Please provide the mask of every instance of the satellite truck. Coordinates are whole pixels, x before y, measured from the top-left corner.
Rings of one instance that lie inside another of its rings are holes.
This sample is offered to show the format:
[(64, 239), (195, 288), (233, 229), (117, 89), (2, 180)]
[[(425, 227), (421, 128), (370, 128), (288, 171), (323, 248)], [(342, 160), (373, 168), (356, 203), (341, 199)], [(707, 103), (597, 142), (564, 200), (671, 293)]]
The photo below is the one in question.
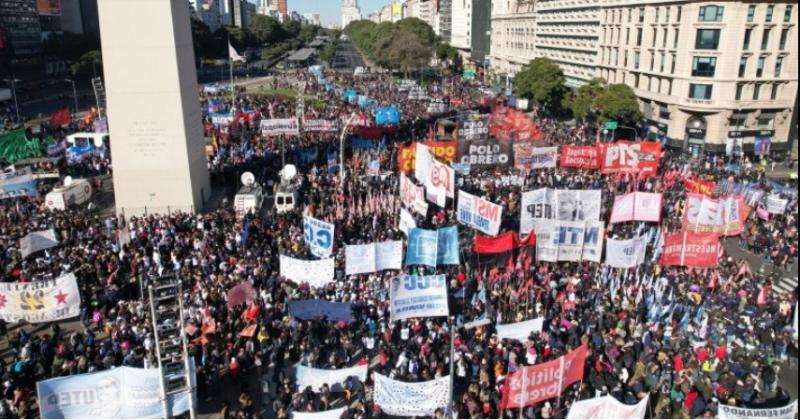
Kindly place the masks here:
[(295, 179), (297, 172), (295, 165), (287, 164), (279, 173), (281, 180), (280, 184), (277, 186), (274, 197), (274, 206), (278, 214), (292, 211), (298, 205), (299, 197), (299, 182)]
[(45, 196), (45, 204), (48, 209), (64, 210), (69, 207), (83, 204), (89, 201), (92, 196), (92, 186), (88, 179), (75, 179), (68, 176), (64, 178), (63, 186), (55, 188)]
[(250, 172), (244, 172), (240, 178), (242, 186), (234, 198), (234, 209), (237, 220), (241, 220), (248, 212), (256, 213), (260, 210), (264, 199), (264, 192), (261, 186), (255, 182), (255, 176)]

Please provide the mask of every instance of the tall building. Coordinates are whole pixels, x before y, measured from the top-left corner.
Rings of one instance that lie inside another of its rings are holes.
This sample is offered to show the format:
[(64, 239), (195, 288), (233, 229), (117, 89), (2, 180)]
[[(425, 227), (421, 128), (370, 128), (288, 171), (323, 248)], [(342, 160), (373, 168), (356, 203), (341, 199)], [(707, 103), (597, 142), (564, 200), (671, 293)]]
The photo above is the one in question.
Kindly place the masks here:
[(787, 150), (793, 108), (796, 100), (798, 74), (797, 5), (790, 2), (754, 3), (738, 2), (665, 4), (651, 1), (630, 1), (624, 4), (603, 0), (599, 36), (598, 75), (613, 83), (624, 83), (633, 87), (640, 101), (649, 137), (665, 139), (670, 146), (689, 148), (694, 152), (704, 151), (723, 152), (727, 143), (741, 140), (745, 151), (752, 151), (755, 142), (770, 143), (772, 151)]
[(283, 15), (287, 15), (288, 11), (287, 0), (273, 0), (273, 2), (275, 6), (279, 13)]
[(535, 5), (534, 46), (534, 53), (536, 57), (547, 57), (558, 63), (566, 76), (568, 87), (578, 87), (596, 76), (596, 71), (600, 0), (536, 0)]
[[(197, 97), (197, 82), (188, 8), (185, 0), (115, 0), (98, 2), (99, 11), (109, 127), (114, 143), (112, 154), (114, 165), (113, 181), (117, 213), (127, 215), (162, 214), (177, 211), (199, 212), (210, 195), (209, 178), (204, 147), (200, 106)], [(142, 30), (142, 22), (147, 22), (147, 31)]]
[(342, 8), (341, 12), (342, 16), (342, 28), (345, 28), (350, 22), (360, 20), (361, 18), (361, 13), (356, 0), (342, 0)]
[(436, 19), (434, 29), (437, 35), (440, 36), (443, 42), (447, 43), (451, 43), (452, 23), (452, 0), (438, 0), (438, 7), (436, 11)]
[(534, 2), (526, 0), (513, 0), (506, 2), (492, 1), (490, 63), (492, 72), (496, 75), (511, 78), (534, 58), (535, 28), (535, 16)]
[(407, 0), (403, 5), (403, 16), (406, 18), (416, 18), (421, 20), (428, 24), (433, 28), (434, 27), (435, 7), (434, 0)]
[(320, 14), (318, 13), (304, 13), (303, 16), (309, 24), (319, 26), (321, 23), (320, 18)]
[(463, 58), (468, 58), (471, 47), (472, 6), (472, 0), (452, 0), (451, 5), (451, 34), (450, 45), (459, 50)]
[(246, 0), (227, 0), (229, 4), (228, 10), (230, 11), (228, 21), (230, 25), (243, 28), (249, 27), (250, 22), (256, 13), (256, 5)]
[(0, 72), (3, 76), (13, 74), (17, 77), (29, 77), (34, 74), (41, 75), (43, 70), (41, 57), (42, 49), (42, 34), (36, 0), (2, 0), (0, 4), (0, 41), (2, 41), (2, 48), (0, 48)]
[(491, 0), (472, 0), (471, 38), (470, 45), (470, 59), (475, 63), (481, 66), (485, 64), (485, 59), (489, 56), (491, 33), (491, 12), (492, 4)]

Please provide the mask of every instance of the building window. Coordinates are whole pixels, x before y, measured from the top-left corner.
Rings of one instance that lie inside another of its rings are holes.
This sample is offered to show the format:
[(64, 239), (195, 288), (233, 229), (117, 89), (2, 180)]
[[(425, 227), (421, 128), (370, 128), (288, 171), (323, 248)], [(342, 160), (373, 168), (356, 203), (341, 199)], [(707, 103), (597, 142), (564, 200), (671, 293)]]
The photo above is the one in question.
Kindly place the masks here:
[(668, 35), (668, 30), (667, 28), (663, 28), (662, 31), (662, 48), (666, 48)]
[(677, 22), (679, 22), (681, 21), (682, 11), (682, 6), (677, 6)]
[(635, 69), (639, 69), (640, 65), (640, 53), (639, 51), (635, 51), (634, 54), (634, 67)]
[(671, 74), (673, 74), (675, 73), (676, 63), (676, 54), (672, 53), (674, 54), (671, 54)]
[(642, 36), (643, 32), (642, 28), (637, 28), (637, 35), (636, 46), (641, 46), (642, 42)]
[(626, 38), (625, 45), (629, 45), (630, 43), (630, 28), (627, 28), (626, 31)]
[(745, 31), (743, 44), (743, 48), (744, 50), (748, 50), (749, 48), (752, 36), (752, 29), (746, 29)]
[(785, 50), (786, 48), (786, 44), (787, 42), (790, 29), (788, 28), (783, 28), (781, 32), (779, 46), (779, 50)]
[(714, 77), (717, 59), (716, 57), (694, 57), (693, 61), (692, 72), (692, 76), (701, 77)]
[(628, 64), (628, 51), (626, 50), (624, 54), (624, 60), (623, 67), (627, 68)]
[(742, 56), (740, 60), (738, 75), (740, 78), (744, 77), (746, 73), (746, 69), (748, 58), (747, 56)]
[(763, 57), (759, 57), (757, 62), (756, 77), (760, 78), (763, 77), (764, 68), (765, 62), (765, 57), (761, 56)]
[(774, 122), (774, 114), (762, 114), (757, 118), (756, 122), (758, 129), (772, 129)]
[(629, 23), (633, 22), (632, 21), (633, 10), (629, 8), (627, 11), (627, 22)]
[(666, 58), (665, 54), (662, 52), (660, 55), (660, 72), (663, 73), (664, 73), (665, 70)]
[(670, 22), (671, 6), (667, 6), (666, 9), (666, 13), (665, 20), (668, 24)]
[(771, 100), (777, 100), (779, 91), (779, 85), (778, 83), (774, 83), (771, 88), (771, 92), (770, 96)]
[(712, 50), (716, 50), (718, 47), (720, 36), (721, 29), (698, 29), (696, 37), (696, 44), (695, 49)]
[(712, 85), (708, 84), (695, 84), (691, 83), (689, 91), (689, 97), (692, 99), (696, 99), (707, 100), (711, 99), (712, 91)]
[(721, 21), (723, 17), (724, 7), (722, 6), (711, 5), (709, 6), (704, 6), (700, 7), (699, 12), (699, 21), (704, 22), (717, 22)]
[(655, 57), (655, 56), (654, 52), (651, 52), (650, 55), (651, 60), (650, 63), (650, 71), (654, 71)]
[(654, 28), (652, 30), (652, 48), (654, 48), (656, 47), (657, 37), (657, 30), (658, 29)]
[(660, 7), (656, 7), (655, 12), (655, 22), (657, 23), (659, 22), (660, 14)]
[(766, 16), (766, 22), (771, 22), (773, 17), (775, 5), (770, 5), (767, 7)]
[(782, 68), (782, 64), (785, 57), (781, 56), (776, 58), (774, 74), (774, 77), (777, 78), (781, 77)]
[(636, 74), (634, 74), (634, 87), (638, 89), (639, 88), (640, 76), (638, 73)]
[(735, 100), (741, 100), (743, 91), (744, 85), (743, 83), (737, 83), (736, 87), (735, 96)]
[(785, 9), (784, 18), (784, 23), (789, 23), (791, 20), (792, 13), (793, 9), (793, 5), (789, 4), (790, 5), (786, 5)]
[(643, 23), (645, 18), (645, 9), (644, 7), (640, 7), (639, 10), (639, 23)]
[(753, 100), (758, 100), (760, 95), (760, 92), (762, 84), (761, 83), (757, 83), (754, 85), (753, 96)]
[(676, 28), (674, 32), (674, 39), (673, 48), (676, 49), (677, 49), (679, 40), (679, 29)]
[(761, 48), (762, 50), (766, 50), (768, 46), (769, 41), (770, 29), (768, 28), (764, 29), (762, 38), (761, 43)]
[(756, 10), (756, 5), (749, 5), (748, 10), (747, 18), (747, 22), (753, 22)]

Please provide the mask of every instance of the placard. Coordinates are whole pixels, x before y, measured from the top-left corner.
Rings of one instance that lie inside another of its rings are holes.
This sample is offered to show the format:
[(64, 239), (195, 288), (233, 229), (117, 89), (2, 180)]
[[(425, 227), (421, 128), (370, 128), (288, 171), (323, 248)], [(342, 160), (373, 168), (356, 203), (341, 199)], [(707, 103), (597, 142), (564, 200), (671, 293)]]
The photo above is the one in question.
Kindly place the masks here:
[(583, 169), (600, 169), (599, 149), (595, 146), (585, 146), (565, 145), (561, 147), (560, 166), (563, 167), (567, 167)]
[(600, 263), (602, 252), (604, 229), (602, 222), (573, 222), (539, 219), (534, 221), (534, 231), (536, 235), (537, 253), (537, 260), (550, 262), (563, 261), (575, 261), (586, 260)]
[(696, 233), (684, 231), (672, 234), (665, 234), (663, 245), (663, 252), (660, 264), (664, 266), (682, 266), (694, 268), (716, 268), (719, 255), (719, 234), (713, 233)]
[(449, 316), (447, 292), (447, 283), (444, 275), (422, 276), (405, 275), (396, 277), (391, 280), (390, 292), (391, 322), (404, 319), (412, 318)]
[(558, 162), (558, 151), (557, 147), (535, 147), (530, 143), (515, 143), (513, 147), (515, 163), (514, 167), (520, 170), (525, 170), (549, 168), (555, 168)]
[(297, 118), (286, 118), (282, 119), (262, 119), (260, 122), (261, 133), (265, 136), (287, 135), (298, 136), (300, 131), (299, 122)]
[(502, 142), (495, 140), (476, 140), (470, 141), (464, 140), (460, 140), (458, 144), (458, 163), (467, 164), (478, 167), (485, 167), (502, 166), (507, 167), (512, 165), (513, 161), (513, 152), (511, 142), (507, 141)]
[(601, 190), (556, 190), (548, 187), (522, 193), (521, 203), (520, 234), (527, 234), (533, 226), (535, 220), (544, 219), (567, 221), (596, 221), (600, 219), (601, 195)]
[(427, 215), (428, 208), (428, 204), (426, 201), (425, 192), (423, 187), (415, 185), (408, 177), (401, 173), (400, 178), (400, 198), (402, 203), (403, 203), (412, 210), (423, 216)]
[(795, 418), (798, 408), (797, 400), (786, 406), (777, 408), (761, 409), (751, 409), (719, 404), (718, 407), (718, 419), (790, 419)]
[(280, 255), (280, 275), (297, 283), (302, 283), (306, 282), (313, 287), (323, 287), (334, 280), (334, 259), (332, 258), (317, 260), (301, 260), (283, 255)]
[(620, 240), (609, 238), (606, 242), (606, 263), (609, 267), (616, 268), (633, 268), (643, 264), (645, 257), (647, 241), (644, 237), (638, 236), (634, 238), (625, 240)]
[(502, 216), (503, 206), (492, 203), (484, 199), (459, 190), (457, 213), (457, 218), (458, 222), (492, 236), (497, 235), (501, 224)]
[(76, 278), (71, 272), (55, 279), (22, 283), (18, 282), (0, 282), (0, 318), (9, 323), (16, 323), (22, 321), (29, 323), (51, 322), (78, 316), (80, 312), (80, 306), (81, 300)]
[(447, 410), (451, 396), (449, 375), (425, 382), (410, 383), (393, 380), (376, 372), (371, 375), (374, 382), (374, 403), (379, 406), (383, 413), (395, 416), (409, 417), (416, 416), (432, 416), (437, 409)]
[(662, 209), (662, 193), (633, 192), (626, 195), (616, 196), (609, 223), (612, 224), (631, 221), (660, 222)]
[(329, 257), (333, 250), (335, 225), (314, 218), (309, 216), (304, 216), (304, 235), (305, 243), (309, 246), (311, 254), (317, 257)]
[(646, 141), (640, 142), (619, 141), (614, 143), (602, 143), (598, 145), (601, 162), (601, 170), (603, 174), (618, 173), (639, 173), (645, 175), (654, 175), (657, 173), (661, 158), (662, 152), (662, 145), (658, 142), (650, 142)]
[(347, 245), (345, 249), (346, 259), (346, 266), (345, 271), (347, 275), (376, 272), (389, 269), (400, 270), (402, 267), (402, 241), (388, 241), (361, 245)]

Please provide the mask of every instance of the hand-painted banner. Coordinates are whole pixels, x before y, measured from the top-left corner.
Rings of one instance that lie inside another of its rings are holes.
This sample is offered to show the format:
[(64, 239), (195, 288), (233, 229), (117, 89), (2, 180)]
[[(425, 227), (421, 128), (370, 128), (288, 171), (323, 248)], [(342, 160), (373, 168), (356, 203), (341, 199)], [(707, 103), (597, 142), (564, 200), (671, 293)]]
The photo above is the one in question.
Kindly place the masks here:
[(282, 255), (280, 257), (280, 275), (297, 283), (302, 283), (306, 282), (313, 287), (323, 287), (334, 280), (334, 258), (306, 261)]
[(497, 235), (501, 223), (503, 206), (492, 203), (484, 199), (459, 190), (457, 212), (457, 218), (458, 222), (492, 236)]
[(401, 208), (400, 211), (400, 215), (398, 225), (398, 229), (403, 232), (407, 237), (410, 230), (417, 227), (416, 222), (413, 216), (405, 209)]
[(323, 120), (317, 119), (315, 120), (304, 120), (303, 127), (303, 132), (336, 132), (339, 130), (337, 121), (329, 120)]
[(0, 318), (10, 323), (24, 321), (31, 323), (50, 322), (78, 316), (80, 312), (80, 294), (74, 274), (70, 273), (55, 279), (23, 283), (13, 282), (14, 283), (0, 282)]
[(401, 173), (400, 178), (400, 198), (402, 203), (403, 203), (411, 209), (423, 216), (427, 215), (428, 208), (428, 204), (426, 201), (425, 192), (423, 187), (415, 185), (408, 177)]
[(686, 210), (684, 216), (684, 229), (693, 232), (715, 232), (724, 235), (739, 235), (744, 228), (744, 213), (745, 207), (743, 197), (730, 195), (717, 199), (712, 199), (703, 194), (689, 193), (687, 197)]
[(404, 145), (399, 147), (399, 151), (397, 156), (399, 169), (399, 173), (408, 175), (413, 171), (415, 171), (416, 153), (416, 145), (417, 144), (413, 143), (409, 145)]
[(305, 420), (323, 420), (338, 419), (342, 416), (344, 412), (347, 407), (341, 407), (341, 408), (319, 412), (313, 412), (291, 411), (292, 419)]
[(773, 194), (767, 197), (766, 207), (768, 212), (771, 214), (784, 214), (788, 204), (788, 199), (784, 199), (777, 195)]
[(424, 265), (435, 267), (438, 265), (459, 265), (458, 233), (456, 225), (436, 230), (428, 230), (416, 228), (410, 230), (408, 243), (406, 261), (406, 266), (411, 265)]
[(288, 302), (288, 311), (289, 315), (302, 320), (312, 320), (324, 317), (329, 321), (340, 321), (349, 322), (352, 318), (352, 305), (348, 302), (331, 302), (320, 299), (312, 299), (308, 300), (301, 300), (297, 301), (293, 300)]
[(583, 146), (565, 145), (561, 147), (560, 166), (563, 167), (567, 167), (585, 169), (600, 169), (599, 149), (595, 146)]
[[(41, 419), (113, 419), (164, 418), (163, 406), (159, 387), (162, 377), (159, 369), (147, 369), (128, 367), (119, 367), (91, 373), (64, 376), (37, 382), (37, 392)], [(192, 402), (192, 397), (189, 392), (168, 395), (169, 417), (174, 417), (188, 411)], [(190, 381), (193, 385), (195, 381), (194, 364), (190, 362)]]
[(578, 401), (574, 401), (566, 418), (567, 420), (590, 419), (644, 419), (648, 408), (649, 394), (635, 405), (627, 405), (618, 401), (613, 397), (607, 396)]
[(557, 147), (535, 147), (530, 143), (515, 143), (513, 146), (515, 163), (514, 167), (520, 170), (526, 170), (548, 168), (556, 168), (558, 161), (558, 152)]
[(456, 136), (459, 142), (465, 141), (468, 142), (486, 140), (489, 138), (489, 120), (488, 116), (481, 116), (471, 115), (470, 119), (466, 119), (458, 122)]
[(661, 193), (634, 192), (624, 195), (616, 196), (609, 223), (612, 224), (631, 221), (660, 222), (662, 209), (662, 200), (663, 198)]
[(406, 417), (432, 416), (438, 408), (444, 410), (449, 406), (451, 396), (449, 376), (444, 376), (430, 381), (414, 383), (403, 382), (393, 380), (376, 372), (371, 375), (374, 382), (373, 400), (375, 404), (379, 406), (382, 412), (388, 415)]
[(543, 188), (522, 193), (520, 225), (520, 234), (527, 234), (533, 226), (535, 220), (548, 219), (563, 221), (596, 221), (600, 219), (601, 195), (601, 190), (556, 190), (548, 188)]
[(717, 187), (715, 183), (711, 181), (707, 181), (694, 178), (683, 179), (683, 184), (687, 192), (691, 193), (704, 194), (702, 195), (712, 196)]
[(588, 349), (587, 344), (583, 345), (567, 354), (554, 360), (532, 366), (523, 367), (506, 377), (506, 383), (508, 388), (500, 405), (505, 409), (523, 407), (558, 397), (570, 385), (583, 379), (584, 367)]
[(392, 278), (390, 289), (390, 306), (391, 322), (409, 318), (436, 317), (449, 315), (447, 292), (447, 284), (445, 275), (422, 276), (404, 275)]
[(663, 252), (660, 264), (664, 266), (682, 266), (694, 268), (715, 268), (718, 262), (720, 242), (718, 233), (695, 233), (683, 231), (677, 233), (665, 235), (663, 243)]
[(639, 173), (645, 175), (656, 175), (660, 163), (662, 152), (662, 143), (649, 141), (639, 142), (619, 141), (614, 143), (603, 143), (599, 145), (599, 154), (601, 158), (601, 169), (603, 174), (616, 173)]
[(476, 140), (472, 141), (462, 140), (459, 141), (457, 150), (458, 163), (467, 164), (478, 167), (502, 166), (507, 167), (513, 165), (513, 156), (512, 143), (509, 141), (498, 141), (494, 139), (488, 140)]
[(718, 407), (718, 419), (791, 419), (795, 418), (798, 410), (798, 402), (797, 400), (786, 406), (777, 408), (755, 409), (744, 408), (720, 404)]
[(534, 232), (536, 232), (537, 252), (537, 260), (554, 262), (559, 261), (575, 261), (586, 260), (600, 263), (601, 258), (604, 234), (603, 222), (573, 222), (538, 219), (534, 221)]
[(609, 267), (616, 268), (634, 268), (644, 263), (647, 242), (645, 237), (638, 236), (634, 238), (625, 240), (620, 240), (609, 238), (606, 242), (606, 263)]
[(344, 392), (343, 384), (351, 377), (356, 377), (362, 382), (366, 381), (367, 377), (368, 367), (366, 364), (362, 366), (355, 366), (350, 368), (338, 369), (321, 369), (308, 367), (298, 364), (294, 367), (297, 389), (303, 392), (307, 387), (311, 387), (313, 391), (317, 392), (321, 389), (323, 385), (327, 384), (332, 392)]
[(305, 242), (309, 247), (312, 255), (322, 258), (330, 256), (333, 250), (335, 225), (314, 218), (309, 216), (304, 216), (304, 234)]
[(452, 162), (456, 159), (457, 155), (457, 141), (429, 141), (425, 143), (428, 147), (431, 154), (436, 158), (446, 163)]
[(499, 340), (508, 339), (522, 341), (527, 340), (532, 332), (542, 333), (544, 322), (544, 318), (537, 318), (535, 319), (508, 324), (496, 324), (497, 337)]
[(300, 130), (299, 126), (299, 122), (297, 118), (285, 118), (283, 119), (262, 119), (260, 122), (260, 126), (263, 136), (289, 135), (295, 136), (299, 134)]
[(45, 230), (32, 232), (21, 238), (19, 242), (21, 255), (23, 259), (32, 254), (37, 252), (55, 247), (59, 245), (59, 243), (55, 236), (55, 232), (52, 228)]
[(365, 273), (371, 273), (389, 269), (398, 270), (402, 269), (402, 241), (387, 241), (361, 245), (347, 245), (345, 249), (346, 257), (346, 275), (351, 275)]

